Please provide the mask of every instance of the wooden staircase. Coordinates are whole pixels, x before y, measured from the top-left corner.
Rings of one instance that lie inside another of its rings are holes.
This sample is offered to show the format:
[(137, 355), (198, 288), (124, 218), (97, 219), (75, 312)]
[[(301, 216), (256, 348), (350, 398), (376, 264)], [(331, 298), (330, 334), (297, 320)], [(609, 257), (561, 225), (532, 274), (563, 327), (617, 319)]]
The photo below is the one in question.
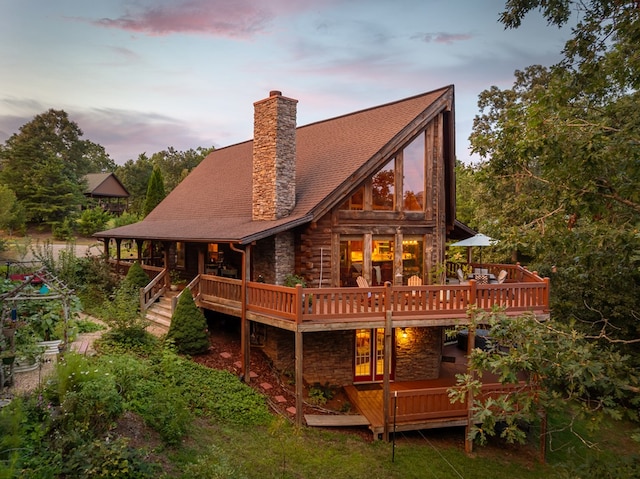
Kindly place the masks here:
[(170, 293), (162, 296), (146, 310), (146, 319), (150, 321), (152, 327), (168, 332), (171, 322), (172, 313), (171, 306), (172, 300), (176, 293)]

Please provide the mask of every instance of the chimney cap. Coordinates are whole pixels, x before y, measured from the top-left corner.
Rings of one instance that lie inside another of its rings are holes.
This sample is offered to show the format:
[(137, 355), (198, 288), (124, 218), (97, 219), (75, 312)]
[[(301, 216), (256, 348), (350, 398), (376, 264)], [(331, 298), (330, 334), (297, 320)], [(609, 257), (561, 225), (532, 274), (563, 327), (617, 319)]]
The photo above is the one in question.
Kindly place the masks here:
[(282, 92), (277, 90), (271, 90), (269, 93), (269, 97), (280, 96), (282, 96)]

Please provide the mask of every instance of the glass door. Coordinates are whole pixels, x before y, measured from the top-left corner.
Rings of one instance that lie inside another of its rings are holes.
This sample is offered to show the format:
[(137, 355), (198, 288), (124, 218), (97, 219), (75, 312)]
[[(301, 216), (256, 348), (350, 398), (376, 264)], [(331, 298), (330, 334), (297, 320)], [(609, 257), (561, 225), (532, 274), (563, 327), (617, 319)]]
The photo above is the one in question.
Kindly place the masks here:
[[(384, 329), (360, 329), (356, 331), (354, 382), (363, 382), (382, 381), (384, 374)], [(393, 366), (392, 364), (390, 377), (393, 379)]]

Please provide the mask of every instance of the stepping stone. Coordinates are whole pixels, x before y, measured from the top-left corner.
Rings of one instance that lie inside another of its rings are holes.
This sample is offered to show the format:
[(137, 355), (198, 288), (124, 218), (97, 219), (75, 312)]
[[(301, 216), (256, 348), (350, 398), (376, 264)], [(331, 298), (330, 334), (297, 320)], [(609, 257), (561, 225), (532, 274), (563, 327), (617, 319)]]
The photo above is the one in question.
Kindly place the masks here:
[(234, 363), (234, 365), (235, 367), (240, 368), (242, 367), (242, 362), (240, 361), (238, 361)]
[(280, 395), (276, 396), (275, 395), (275, 399), (278, 403), (282, 403), (287, 402), (287, 400), (284, 396)]
[(272, 388), (272, 385), (268, 383), (264, 382), (259, 385), (265, 390), (268, 390)]
[(227, 352), (223, 352), (219, 355), (223, 358), (228, 359), (232, 357), (231, 353)]
[(250, 378), (255, 378), (259, 375), (253, 371), (250, 371), (249, 376), (250, 374)]
[(293, 415), (297, 414), (296, 413), (296, 408), (293, 406), (292, 406), (288, 408), (287, 407), (286, 411)]

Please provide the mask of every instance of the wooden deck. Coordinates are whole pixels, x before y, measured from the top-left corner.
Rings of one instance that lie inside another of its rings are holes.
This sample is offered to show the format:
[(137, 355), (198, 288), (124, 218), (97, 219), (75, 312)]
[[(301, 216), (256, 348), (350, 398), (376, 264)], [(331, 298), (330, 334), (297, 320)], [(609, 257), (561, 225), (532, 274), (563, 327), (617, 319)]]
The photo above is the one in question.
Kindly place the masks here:
[[(516, 315), (530, 311), (540, 317), (549, 317), (549, 281), (519, 266), (509, 265), (494, 265), (495, 270), (507, 269), (510, 275), (506, 282), (501, 284), (479, 284), (472, 280), (467, 284), (428, 285), (422, 286), (395, 286), (323, 288), (294, 288), (246, 281), (246, 319), (294, 331), (306, 332), (384, 327), (387, 313), (391, 313), (393, 327), (413, 327), (446, 326), (468, 323), (467, 311), (472, 305), (488, 310), (497, 305), (504, 307), (507, 315)], [(224, 278), (211, 275), (199, 275), (190, 285), (198, 306), (231, 315), (241, 316), (242, 280)]]

